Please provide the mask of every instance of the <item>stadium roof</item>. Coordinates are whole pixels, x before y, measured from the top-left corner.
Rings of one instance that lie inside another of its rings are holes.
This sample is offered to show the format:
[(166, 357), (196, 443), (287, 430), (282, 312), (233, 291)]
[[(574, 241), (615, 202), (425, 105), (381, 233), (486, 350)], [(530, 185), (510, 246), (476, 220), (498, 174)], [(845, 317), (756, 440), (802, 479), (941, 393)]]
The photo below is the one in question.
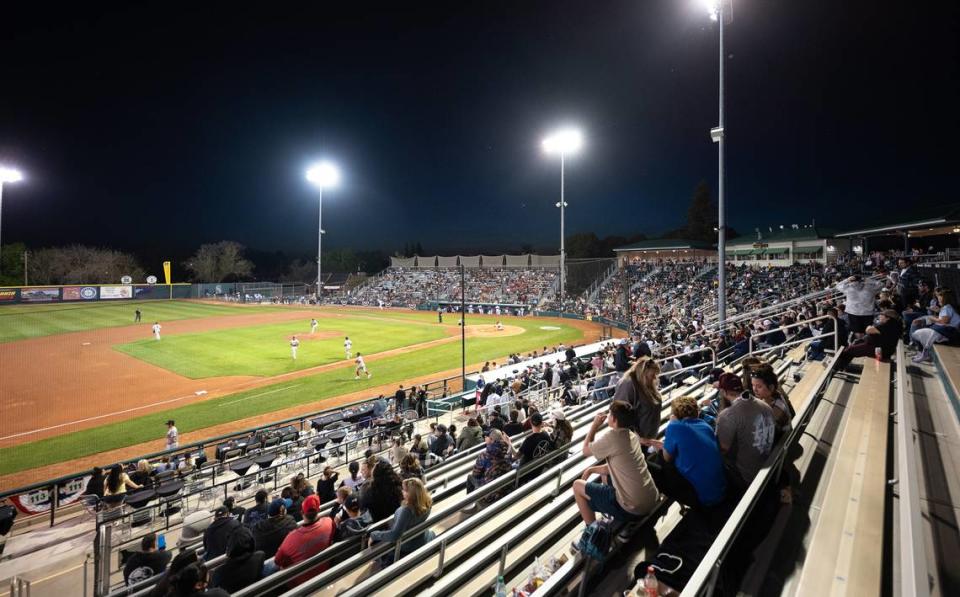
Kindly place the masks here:
[(626, 246), (615, 248), (614, 252), (640, 251), (684, 250), (710, 250), (714, 248), (714, 244), (707, 242), (683, 239), (652, 239), (634, 243)]
[(960, 204), (949, 204), (917, 209), (905, 208), (897, 217), (874, 218), (861, 227), (837, 234), (838, 237), (848, 237), (893, 234), (903, 231), (919, 231), (924, 228), (926, 232), (945, 234), (952, 232), (953, 224), (960, 223)]
[(808, 241), (826, 239), (832, 238), (836, 236), (835, 231), (830, 229), (818, 228), (814, 226), (808, 227), (775, 229), (773, 231), (761, 229), (760, 232), (761, 239), (757, 239), (756, 234), (747, 234), (727, 242), (728, 246), (736, 246), (751, 245), (758, 242), (762, 242), (766, 243), (777, 242)]

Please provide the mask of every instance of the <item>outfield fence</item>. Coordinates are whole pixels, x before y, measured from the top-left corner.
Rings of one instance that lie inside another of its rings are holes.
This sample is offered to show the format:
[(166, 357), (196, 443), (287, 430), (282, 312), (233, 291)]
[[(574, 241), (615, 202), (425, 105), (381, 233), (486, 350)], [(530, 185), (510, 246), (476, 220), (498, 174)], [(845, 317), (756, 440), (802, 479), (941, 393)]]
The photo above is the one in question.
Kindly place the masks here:
[(43, 286), (14, 286), (0, 287), (0, 305), (21, 304), (30, 304), (34, 305), (68, 303), (117, 302), (141, 300), (163, 300), (192, 298), (192, 284), (77, 284), (75, 285)]

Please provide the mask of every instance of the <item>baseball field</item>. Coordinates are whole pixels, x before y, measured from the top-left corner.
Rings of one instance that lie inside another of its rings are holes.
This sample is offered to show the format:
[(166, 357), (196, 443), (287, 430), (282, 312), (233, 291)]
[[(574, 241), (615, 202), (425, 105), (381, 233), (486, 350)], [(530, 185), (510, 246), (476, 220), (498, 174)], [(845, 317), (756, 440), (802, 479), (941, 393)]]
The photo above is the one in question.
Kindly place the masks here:
[[(394, 391), (398, 384), (410, 385), (459, 374), (461, 360), (460, 329), (456, 316), (447, 315), (441, 325), (435, 313), (398, 310), (289, 306), (251, 306), (193, 301), (149, 301), (140, 303), (13, 306), (0, 307), (0, 488), (9, 488), (162, 449), (166, 419), (175, 419), (185, 443)], [(468, 368), (547, 346), (581, 343), (599, 338), (600, 327), (583, 321), (467, 315), (466, 356)], [(344, 337), (352, 339), (353, 356), (361, 351), (373, 378), (354, 379), (354, 360), (345, 358)], [(300, 341), (296, 361), (291, 356), (290, 341), (294, 335)], [(162, 325), (161, 340), (154, 339), (150, 328), (156, 320)], [(134, 310), (140, 308), (142, 320), (134, 324)], [(317, 329), (311, 333), (310, 319), (317, 319)], [(497, 319), (505, 324), (502, 330), (495, 329)]]

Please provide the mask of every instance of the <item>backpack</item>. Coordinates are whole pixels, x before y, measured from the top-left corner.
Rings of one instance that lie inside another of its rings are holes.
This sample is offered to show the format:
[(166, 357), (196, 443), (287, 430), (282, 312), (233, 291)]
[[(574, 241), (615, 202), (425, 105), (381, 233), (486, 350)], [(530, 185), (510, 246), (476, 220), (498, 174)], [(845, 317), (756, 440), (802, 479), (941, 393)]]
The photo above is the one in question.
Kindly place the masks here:
[(578, 550), (583, 554), (599, 562), (603, 562), (609, 551), (612, 541), (612, 533), (606, 524), (599, 521), (595, 521), (586, 527), (577, 545)]

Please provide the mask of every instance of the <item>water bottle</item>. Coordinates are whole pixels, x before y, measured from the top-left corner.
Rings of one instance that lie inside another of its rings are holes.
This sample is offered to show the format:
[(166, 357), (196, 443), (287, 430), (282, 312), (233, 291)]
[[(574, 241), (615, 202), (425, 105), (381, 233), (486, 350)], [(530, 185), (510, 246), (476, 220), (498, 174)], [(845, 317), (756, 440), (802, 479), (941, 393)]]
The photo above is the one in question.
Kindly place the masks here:
[(875, 348), (875, 358), (878, 362), (882, 360), (882, 350), (879, 346)]
[(503, 576), (498, 576), (497, 582), (495, 588), (495, 597), (506, 597), (506, 589), (504, 580)]
[(648, 566), (647, 570), (647, 574), (644, 580), (644, 593), (646, 597), (658, 597), (659, 593), (658, 587), (658, 583), (653, 566)]

